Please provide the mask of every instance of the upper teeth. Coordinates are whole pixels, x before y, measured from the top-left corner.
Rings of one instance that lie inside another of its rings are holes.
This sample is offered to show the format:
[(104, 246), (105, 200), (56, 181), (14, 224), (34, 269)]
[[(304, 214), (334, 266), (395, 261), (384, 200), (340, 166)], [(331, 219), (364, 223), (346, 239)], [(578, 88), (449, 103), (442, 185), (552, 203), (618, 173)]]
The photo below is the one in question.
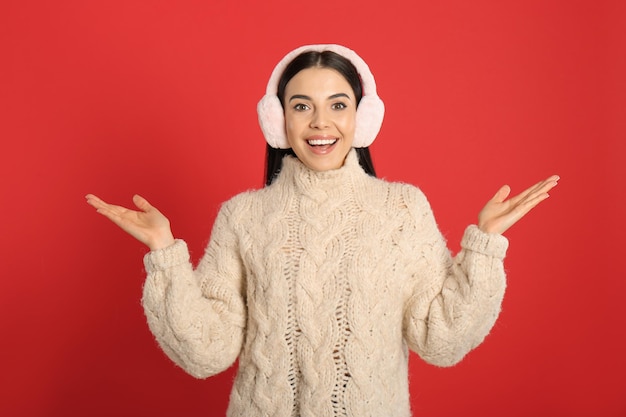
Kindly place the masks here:
[(328, 145), (332, 144), (336, 142), (336, 139), (312, 139), (307, 142), (311, 145)]

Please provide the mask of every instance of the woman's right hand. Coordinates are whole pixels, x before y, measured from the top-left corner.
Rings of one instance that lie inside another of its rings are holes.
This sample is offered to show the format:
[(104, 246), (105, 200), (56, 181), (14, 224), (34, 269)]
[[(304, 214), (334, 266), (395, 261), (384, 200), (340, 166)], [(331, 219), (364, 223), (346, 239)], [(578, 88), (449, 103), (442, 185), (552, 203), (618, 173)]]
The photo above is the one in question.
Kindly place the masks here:
[(124, 207), (109, 204), (92, 194), (86, 196), (87, 203), (96, 208), (98, 213), (102, 214), (132, 236), (148, 246), (152, 251), (162, 249), (174, 243), (174, 238), (170, 228), (170, 222), (159, 210), (154, 207), (145, 199), (138, 195), (133, 196), (133, 201), (139, 211), (131, 210)]

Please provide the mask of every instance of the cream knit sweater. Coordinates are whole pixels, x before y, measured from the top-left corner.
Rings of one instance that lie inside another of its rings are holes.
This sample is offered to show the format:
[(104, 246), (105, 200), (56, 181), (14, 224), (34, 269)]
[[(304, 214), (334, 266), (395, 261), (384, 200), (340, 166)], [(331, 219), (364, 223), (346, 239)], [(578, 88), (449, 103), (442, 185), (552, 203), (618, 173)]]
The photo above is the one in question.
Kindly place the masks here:
[(231, 394), (228, 416), (317, 417), (344, 416), (409, 417), (408, 348), (418, 353), (425, 361), (440, 366), (452, 366), (486, 337), (498, 315), (505, 288), (503, 262), (508, 242), (503, 236), (483, 234), (476, 226), (468, 227), (462, 240), (460, 253), (453, 259), (439, 231), (426, 198), (418, 189), (408, 184), (391, 183), (368, 176), (359, 165), (355, 151), (350, 152), (342, 169), (314, 173), (293, 157), (285, 158), (282, 172), (271, 186), (241, 194), (224, 203), (217, 217), (206, 253), (194, 271), (185, 242), (178, 240), (170, 247), (146, 254), (145, 263), (148, 275), (144, 288), (143, 303), (151, 331), (169, 357), (194, 377), (205, 378), (227, 369), (239, 358), (238, 372)]

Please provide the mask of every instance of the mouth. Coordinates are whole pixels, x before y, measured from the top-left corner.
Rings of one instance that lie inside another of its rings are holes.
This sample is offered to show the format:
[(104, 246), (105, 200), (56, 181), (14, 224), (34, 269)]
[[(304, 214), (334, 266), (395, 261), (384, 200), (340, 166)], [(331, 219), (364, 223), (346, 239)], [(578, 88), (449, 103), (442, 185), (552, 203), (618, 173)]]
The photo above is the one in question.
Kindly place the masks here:
[(336, 138), (328, 138), (320, 139), (316, 138), (314, 139), (310, 139), (306, 140), (306, 141), (309, 146), (331, 146), (335, 144), (336, 143), (338, 139)]

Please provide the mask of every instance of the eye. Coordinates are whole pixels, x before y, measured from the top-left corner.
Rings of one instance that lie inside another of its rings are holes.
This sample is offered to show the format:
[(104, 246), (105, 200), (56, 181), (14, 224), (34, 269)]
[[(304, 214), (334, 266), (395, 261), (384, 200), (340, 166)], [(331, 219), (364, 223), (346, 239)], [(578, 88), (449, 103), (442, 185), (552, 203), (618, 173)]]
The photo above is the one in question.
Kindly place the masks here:
[(332, 104), (331, 108), (334, 110), (342, 110), (346, 108), (347, 108), (347, 106), (346, 104), (342, 102), (340, 102)]
[(305, 104), (301, 103), (299, 103), (293, 106), (294, 110), (299, 111), (304, 111), (310, 108)]

